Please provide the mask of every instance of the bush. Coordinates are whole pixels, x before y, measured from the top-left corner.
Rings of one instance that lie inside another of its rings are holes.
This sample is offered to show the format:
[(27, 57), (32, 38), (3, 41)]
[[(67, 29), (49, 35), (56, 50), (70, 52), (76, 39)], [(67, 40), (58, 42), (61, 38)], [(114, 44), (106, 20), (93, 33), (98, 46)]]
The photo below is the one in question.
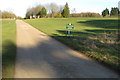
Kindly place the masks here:
[(100, 17), (102, 16), (98, 13), (73, 13), (75, 14), (70, 14), (70, 17)]
[(61, 18), (62, 16), (61, 12), (58, 12), (57, 17), (57, 18)]

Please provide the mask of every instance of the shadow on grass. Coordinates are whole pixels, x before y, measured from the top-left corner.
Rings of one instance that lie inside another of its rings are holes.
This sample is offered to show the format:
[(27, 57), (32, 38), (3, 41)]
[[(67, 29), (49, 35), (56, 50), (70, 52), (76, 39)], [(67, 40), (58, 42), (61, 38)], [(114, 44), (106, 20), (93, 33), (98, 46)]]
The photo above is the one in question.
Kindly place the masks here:
[(119, 33), (118, 28), (119, 30), (118, 21), (119, 20), (91, 20), (87, 21), (82, 21), (76, 22), (84, 25), (88, 26), (87, 27), (91, 26), (97, 28), (104, 28), (102, 29), (85, 29), (85, 31), (84, 32), (80, 31), (71, 31), (71, 37), (67, 37), (67, 31), (65, 30), (57, 30), (57, 32), (64, 35), (65, 36), (60, 36), (56, 34), (53, 34), (53, 37), (58, 40), (62, 42), (67, 45), (68, 45), (72, 48), (81, 52), (91, 57), (93, 57), (99, 61), (99, 62), (103, 62), (103, 63), (107, 64), (115, 69), (120, 71), (120, 63), (119, 65), (120, 59), (120, 54), (118, 54), (120, 46), (119, 45)]
[(3, 78), (13, 78), (15, 65), (16, 49), (16, 46), (13, 42), (9, 40), (5, 40), (2, 44), (2, 74)]
[[(18, 46), (17, 50), (18, 50), (17, 58), (19, 62), (17, 64), (19, 68), (17, 69), (19, 70), (15, 72), (22, 77), (26, 71), (31, 76), (29, 77), (35, 76), (43, 78), (47, 77), (48, 78), (99, 78), (97, 77), (101, 78), (110, 77), (108, 74), (110, 73), (106, 71), (106, 68), (100, 67), (102, 66), (92, 61), (85, 58), (82, 56), (76, 55), (74, 55), (78, 53), (76, 53), (69, 48), (65, 46), (57, 41), (51, 38), (47, 39), (40, 41), (36, 41), (37, 44), (33, 46), (32, 45), (30, 46), (25, 47), (21, 46)], [(88, 72), (92, 72), (92, 74), (90, 73)], [(62, 37), (65, 38), (67, 37)]]
[(118, 31), (119, 30), (87, 30), (87, 29), (84, 31), (90, 32), (94, 32), (95, 34), (108, 33), (109, 33), (109, 34), (114, 32), (114, 33)]
[(80, 21), (76, 23), (86, 24), (84, 25), (89, 26), (91, 26), (99, 28), (112, 29), (118, 29), (119, 25), (118, 27), (118, 22), (119, 24), (120, 20), (119, 21), (117, 20), (90, 20), (88, 21)]
[[(116, 31), (114, 30), (104, 30), (106, 31), (102, 30), (86, 30), (87, 32), (73, 31), (72, 30), (71, 37), (67, 37), (67, 31), (65, 30), (57, 30), (57, 33), (58, 31), (61, 35), (62, 34), (66, 36), (60, 36), (56, 34), (52, 34), (54, 35), (52, 37), (69, 46), (72, 48), (85, 54), (88, 56), (92, 57), (98, 61), (105, 64), (105, 65), (110, 66), (117, 71), (118, 69), (120, 72), (120, 66), (119, 62), (120, 60), (119, 56), (120, 56), (118, 53), (120, 46), (117, 45), (120, 43), (116, 43), (118, 40), (117, 41), (117, 37), (114, 36)], [(108, 35), (106, 39), (105, 37), (106, 35), (100, 33), (105, 33), (103, 32), (110, 33), (109, 37)], [(116, 42), (112, 43), (110, 43), (112, 42), (108, 43), (109, 39), (111, 39), (114, 41), (116, 41)], [(95, 32), (94, 33), (96, 34), (90, 33), (88, 32)], [(112, 33), (113, 36), (111, 36)], [(115, 39), (112, 39), (113, 37)], [(103, 41), (105, 42), (102, 42)]]

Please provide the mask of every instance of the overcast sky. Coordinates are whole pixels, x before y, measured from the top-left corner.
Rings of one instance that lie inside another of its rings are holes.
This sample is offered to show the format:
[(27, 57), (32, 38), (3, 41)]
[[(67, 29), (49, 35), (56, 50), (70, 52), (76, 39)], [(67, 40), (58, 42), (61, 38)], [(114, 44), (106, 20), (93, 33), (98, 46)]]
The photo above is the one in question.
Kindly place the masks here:
[(74, 8), (76, 8), (77, 13), (86, 12), (94, 12), (98, 13), (102, 14), (100, 13), (104, 10), (102, 9), (108, 8), (110, 11), (111, 7), (118, 7), (118, 4), (119, 0), (3, 0), (1, 1), (0, 2), (0, 10), (5, 11), (3, 10), (11, 11), (17, 15), (18, 16), (25, 17), (25, 15), (27, 8), (31, 7), (35, 5), (40, 4), (44, 5), (48, 3), (52, 3), (53, 2), (59, 5), (65, 5), (66, 2), (68, 2), (70, 9), (71, 10)]

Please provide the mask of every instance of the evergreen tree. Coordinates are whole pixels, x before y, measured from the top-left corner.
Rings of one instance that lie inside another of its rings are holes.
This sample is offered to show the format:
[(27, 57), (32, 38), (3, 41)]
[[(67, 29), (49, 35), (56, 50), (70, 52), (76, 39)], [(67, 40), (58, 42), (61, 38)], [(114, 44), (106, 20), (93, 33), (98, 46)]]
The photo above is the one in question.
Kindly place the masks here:
[(109, 15), (109, 10), (106, 8), (107, 9), (103, 10), (102, 15), (103, 17)]
[(70, 16), (70, 11), (69, 10), (68, 3), (66, 3), (64, 8), (62, 12), (62, 16), (66, 18)]
[(45, 8), (43, 7), (40, 12), (40, 16), (43, 17), (45, 17), (47, 14), (47, 12)]
[(119, 9), (117, 8), (111, 8), (111, 10), (110, 15), (113, 16), (118, 16), (119, 12)]
[(106, 8), (105, 12), (107, 16), (108, 14), (109, 16), (109, 10)]
[(103, 9), (102, 14), (103, 17), (107, 15), (105, 15), (105, 9), (104, 11)]

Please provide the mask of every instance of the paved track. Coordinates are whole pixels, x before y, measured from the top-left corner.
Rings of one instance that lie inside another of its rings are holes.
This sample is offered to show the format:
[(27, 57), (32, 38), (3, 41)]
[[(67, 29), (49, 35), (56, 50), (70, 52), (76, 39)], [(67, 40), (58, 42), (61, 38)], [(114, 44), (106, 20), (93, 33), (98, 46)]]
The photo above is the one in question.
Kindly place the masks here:
[(16, 61), (15, 76), (13, 77), (18, 78), (113, 78), (117, 77), (117, 74), (114, 72), (108, 69), (93, 61), (87, 57), (78, 52), (75, 51), (69, 48), (52, 38), (34, 28), (28, 24), (21, 20), (17, 20), (16, 22), (17, 26), (17, 54)]

